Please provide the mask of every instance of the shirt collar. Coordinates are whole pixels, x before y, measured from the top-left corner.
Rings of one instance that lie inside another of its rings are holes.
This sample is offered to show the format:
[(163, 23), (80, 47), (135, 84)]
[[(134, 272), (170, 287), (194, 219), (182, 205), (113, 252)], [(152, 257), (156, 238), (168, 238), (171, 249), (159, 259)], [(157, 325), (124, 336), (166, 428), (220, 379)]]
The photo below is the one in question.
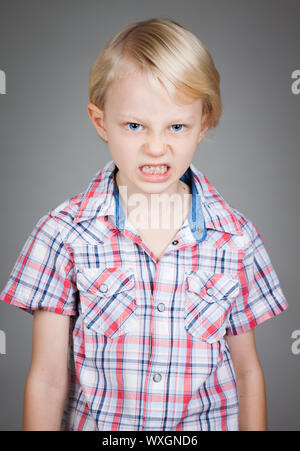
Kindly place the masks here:
[[(190, 211), (187, 219), (195, 239), (199, 242), (205, 239), (207, 233), (207, 229), (214, 229), (220, 231), (238, 235), (243, 233), (233, 209), (210, 183), (202, 172), (201, 172), (191, 163), (189, 167), (186, 171), (179, 179), (191, 186), (192, 190), (192, 202)], [(117, 168), (113, 160), (110, 160), (93, 178), (84, 194), (78, 210), (74, 220), (75, 223), (93, 219), (97, 216), (101, 216), (112, 215), (115, 225), (119, 230), (123, 230), (125, 225), (125, 215), (119, 197), (119, 192), (115, 177)]]

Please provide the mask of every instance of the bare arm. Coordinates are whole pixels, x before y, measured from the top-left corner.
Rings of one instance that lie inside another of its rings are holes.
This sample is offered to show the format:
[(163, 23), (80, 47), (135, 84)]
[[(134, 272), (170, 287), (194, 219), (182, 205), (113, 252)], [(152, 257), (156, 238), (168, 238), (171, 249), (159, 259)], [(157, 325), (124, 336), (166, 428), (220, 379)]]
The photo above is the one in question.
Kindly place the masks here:
[(252, 431), (256, 430), (263, 431), (267, 430), (267, 420), (266, 401), (264, 377), (263, 372), (257, 354), (253, 329), (245, 333), (234, 336), (225, 336), (231, 355), (236, 376), (240, 408), (239, 415), (239, 429), (242, 431)]
[(34, 314), (32, 345), (32, 360), (25, 387), (24, 398), (23, 423), (23, 430), (59, 430), (65, 401), (67, 395), (68, 385), (68, 364), (69, 316), (58, 314), (38, 309)]

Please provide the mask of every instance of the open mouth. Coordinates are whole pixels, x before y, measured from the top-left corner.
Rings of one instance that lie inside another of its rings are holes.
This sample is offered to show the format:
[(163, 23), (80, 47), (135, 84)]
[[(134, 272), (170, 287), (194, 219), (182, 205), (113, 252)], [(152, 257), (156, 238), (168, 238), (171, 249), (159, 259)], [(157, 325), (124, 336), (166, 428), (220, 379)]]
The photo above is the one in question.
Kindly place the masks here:
[(148, 174), (161, 175), (166, 174), (170, 167), (169, 165), (157, 165), (153, 166), (149, 165), (144, 165), (139, 167), (142, 173)]
[(139, 167), (138, 171), (140, 176), (144, 181), (153, 182), (162, 182), (166, 181), (170, 178), (171, 174), (171, 167), (168, 165), (158, 165), (156, 166), (144, 165)]

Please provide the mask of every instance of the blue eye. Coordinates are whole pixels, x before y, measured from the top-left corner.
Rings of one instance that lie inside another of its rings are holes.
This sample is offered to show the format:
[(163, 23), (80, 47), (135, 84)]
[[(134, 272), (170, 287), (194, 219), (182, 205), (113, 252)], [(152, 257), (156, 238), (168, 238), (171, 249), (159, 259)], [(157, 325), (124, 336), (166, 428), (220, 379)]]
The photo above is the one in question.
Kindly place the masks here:
[[(130, 125), (139, 126), (141, 125), (133, 122), (131, 122), (127, 124), (126, 125), (132, 126)], [(131, 129), (129, 130), (137, 130), (136, 126), (135, 128), (128, 127)]]
[[(130, 127), (128, 128), (133, 131), (135, 131), (139, 129), (140, 126), (141, 128), (141, 124), (136, 123), (132, 122), (130, 122), (125, 125)], [(176, 128), (172, 130), (178, 131), (181, 131), (184, 126), (185, 128), (185, 125), (181, 124), (175, 124), (170, 127), (176, 127)]]
[[(175, 124), (170, 127), (179, 127), (177, 126), (182, 127), (186, 127), (182, 124)], [(174, 130), (179, 131), (183, 130), (181, 129), (179, 130), (178, 128)]]

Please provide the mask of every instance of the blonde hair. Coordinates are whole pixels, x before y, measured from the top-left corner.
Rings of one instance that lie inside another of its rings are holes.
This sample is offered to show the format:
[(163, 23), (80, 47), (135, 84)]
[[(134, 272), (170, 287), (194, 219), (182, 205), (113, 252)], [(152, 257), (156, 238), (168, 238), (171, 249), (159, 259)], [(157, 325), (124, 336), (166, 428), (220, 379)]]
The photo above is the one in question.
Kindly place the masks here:
[(191, 99), (202, 99), (203, 111), (208, 128), (213, 128), (218, 124), (222, 109), (220, 90), (220, 77), (210, 54), (199, 39), (191, 32), (178, 23), (172, 20), (156, 18), (152, 18), (147, 20), (136, 22), (127, 26), (114, 36), (104, 47), (94, 62), (90, 70), (89, 87), (89, 98), (91, 102), (104, 111), (105, 95), (110, 84), (122, 74), (122, 70), (127, 63), (131, 62), (149, 76), (149, 80), (155, 83), (162, 82), (170, 94), (176, 88)]

